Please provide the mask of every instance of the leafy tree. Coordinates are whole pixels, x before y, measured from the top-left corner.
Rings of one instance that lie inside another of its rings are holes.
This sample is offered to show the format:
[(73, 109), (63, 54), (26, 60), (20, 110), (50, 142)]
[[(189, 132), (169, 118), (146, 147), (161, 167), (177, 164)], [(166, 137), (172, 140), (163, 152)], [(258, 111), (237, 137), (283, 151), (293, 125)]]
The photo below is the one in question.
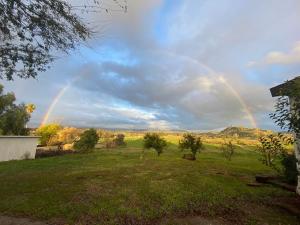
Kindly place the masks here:
[[(284, 90), (284, 95), (286, 96), (280, 97), (278, 98), (275, 105), (275, 112), (270, 114), (270, 116), (279, 127), (286, 130), (294, 132), (299, 135), (300, 131), (300, 78), (296, 78), (295, 80), (289, 81), (288, 82), (288, 86), (289, 87)], [(290, 99), (293, 99), (293, 102), (290, 101)], [(294, 110), (289, 110), (292, 108)]]
[(38, 128), (36, 132), (37, 134), (37, 135), (41, 136), (40, 139), (40, 144), (43, 145), (48, 145), (55, 144), (57, 141), (57, 136), (58, 132), (63, 128), (58, 124), (48, 124), (43, 126), (42, 126)]
[(93, 149), (98, 142), (99, 138), (99, 137), (95, 129), (90, 129), (85, 131), (80, 135), (80, 139), (76, 141), (75, 140), (74, 149), (81, 152), (86, 152)]
[(14, 103), (16, 99), (14, 93), (8, 93), (4, 94), (3, 91), (3, 87), (0, 83), (0, 134), (3, 135), (27, 135), (28, 133), (28, 129), (26, 129), (26, 125), (30, 118), (30, 114), (28, 112), (27, 114), (26, 105), (22, 104), (17, 105)]
[(36, 106), (34, 104), (30, 103), (26, 105), (26, 110), (28, 114), (32, 114), (36, 108)]
[(225, 144), (224, 142), (221, 147), (221, 151), (222, 151), (225, 158), (229, 161), (231, 161), (233, 154), (234, 156), (235, 151), (235, 147), (231, 140), (230, 139), (227, 143), (225, 140)]
[[(257, 149), (261, 156), (260, 160), (264, 164), (272, 168), (278, 172), (284, 175), (288, 182), (292, 182), (297, 179), (297, 175), (296, 160), (295, 156), (287, 151), (286, 146), (293, 143), (293, 139), (291, 136), (280, 134), (275, 135), (271, 133), (270, 135), (259, 137), (260, 144)], [(279, 167), (280, 163), (282, 167)]]
[(127, 143), (123, 140), (125, 139), (125, 135), (123, 134), (117, 134), (114, 139), (114, 142), (116, 146), (125, 146), (126, 144)]
[[(109, 8), (103, 8), (100, 0), (94, 0), (92, 5), (83, 4), (82, 6), (72, 6), (69, 1), (61, 0), (0, 0), (0, 78), (5, 78), (8, 80), (12, 80), (14, 76), (25, 78), (36, 77), (39, 71), (44, 71), (48, 68), (48, 64), (54, 60), (54, 51), (61, 51), (67, 53), (70, 49), (74, 49), (80, 41), (84, 41), (91, 36), (91, 31), (75, 12), (76, 10), (85, 11), (99, 11), (104, 10), (108, 12)], [(126, 12), (126, 6), (122, 5), (117, 1), (113, 0), (115, 4)]]
[(75, 142), (75, 141), (79, 139), (81, 133), (82, 133), (79, 129), (72, 127), (66, 127), (58, 131), (57, 135), (57, 139), (59, 143), (60, 142), (64, 144), (71, 144)]
[(179, 142), (179, 147), (181, 150), (190, 149), (195, 160), (196, 156), (196, 153), (201, 151), (204, 147), (200, 137), (192, 134), (187, 133), (183, 135), (183, 140), (182, 138)]
[(164, 149), (167, 145), (167, 144), (166, 140), (162, 138), (156, 133), (146, 133), (144, 137), (144, 149), (148, 149), (153, 148), (157, 153), (159, 157), (161, 153), (162, 153)]

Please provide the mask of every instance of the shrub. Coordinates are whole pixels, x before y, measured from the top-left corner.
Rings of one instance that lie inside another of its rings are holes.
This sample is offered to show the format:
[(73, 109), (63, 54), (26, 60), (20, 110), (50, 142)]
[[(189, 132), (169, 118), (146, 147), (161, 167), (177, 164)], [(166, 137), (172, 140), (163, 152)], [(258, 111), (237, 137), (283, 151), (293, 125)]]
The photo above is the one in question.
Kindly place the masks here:
[(114, 142), (116, 146), (125, 146), (126, 144), (124, 140), (125, 139), (125, 135), (123, 134), (117, 134), (114, 139)]
[(75, 140), (74, 146), (75, 151), (86, 152), (93, 149), (98, 142), (99, 138), (99, 137), (95, 129), (90, 129), (85, 131), (80, 135), (80, 139), (76, 141)]
[(235, 152), (235, 147), (230, 139), (228, 142), (224, 141), (226, 142), (221, 145), (221, 151), (222, 151), (225, 158), (229, 161), (231, 161), (231, 159)]
[(60, 142), (64, 144), (71, 144), (75, 142), (79, 137), (81, 133), (82, 132), (78, 129), (73, 127), (66, 127), (61, 130), (58, 131), (57, 136), (58, 142)]
[(38, 136), (42, 136), (40, 138), (40, 144), (43, 145), (50, 145), (58, 142), (57, 137), (58, 136), (56, 136), (59, 130), (61, 130), (61, 126), (58, 124), (47, 124), (49, 125), (45, 125), (38, 128), (36, 133), (37, 133)]
[[(257, 149), (261, 156), (261, 161), (266, 165), (270, 167), (283, 174), (288, 182), (293, 182), (294, 178), (295, 180), (297, 176), (296, 162), (296, 158), (287, 152), (286, 145), (294, 143), (292, 137), (279, 134), (275, 135), (271, 134), (266, 136), (260, 137), (259, 142), (260, 140), (260, 145)], [(279, 162), (281, 164), (282, 168), (277, 167)]]
[(203, 149), (204, 149), (204, 147), (200, 137), (192, 134), (188, 134), (188, 133), (183, 135), (183, 139), (179, 141), (179, 147), (181, 150), (190, 149), (192, 154), (194, 158), (195, 160), (196, 158), (196, 153)]
[(294, 154), (290, 154), (286, 153), (284, 155), (283, 153), (280, 161), (283, 167), (283, 174), (287, 182), (291, 184), (296, 184), (297, 182), (298, 171), (297, 170), (297, 160)]
[(155, 133), (146, 133), (144, 137), (144, 148), (147, 149), (154, 148), (157, 153), (159, 157), (161, 153), (162, 153), (164, 148), (167, 146), (167, 142), (157, 134)]

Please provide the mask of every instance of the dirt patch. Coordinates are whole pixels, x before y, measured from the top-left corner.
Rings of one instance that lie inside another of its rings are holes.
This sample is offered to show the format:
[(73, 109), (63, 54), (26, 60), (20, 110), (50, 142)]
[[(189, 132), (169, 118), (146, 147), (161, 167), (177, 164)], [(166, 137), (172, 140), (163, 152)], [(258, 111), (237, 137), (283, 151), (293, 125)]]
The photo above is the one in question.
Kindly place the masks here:
[(3, 225), (49, 225), (49, 224), (44, 222), (38, 221), (34, 221), (30, 219), (24, 218), (17, 218), (13, 217), (3, 216), (0, 215), (0, 224)]

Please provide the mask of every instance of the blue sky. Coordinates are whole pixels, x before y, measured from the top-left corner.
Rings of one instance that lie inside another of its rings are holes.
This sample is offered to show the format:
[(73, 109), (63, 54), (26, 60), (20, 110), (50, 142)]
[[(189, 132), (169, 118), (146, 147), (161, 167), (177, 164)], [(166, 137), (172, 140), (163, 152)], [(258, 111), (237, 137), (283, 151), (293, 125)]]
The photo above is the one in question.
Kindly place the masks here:
[(98, 26), (97, 33), (90, 40), (68, 55), (63, 55), (51, 65), (51, 69), (39, 75), (38, 79), (16, 80), (12, 82), (3, 81), (7, 91), (14, 91), (19, 102), (35, 103), (38, 109), (33, 113), (30, 126), (39, 126), (54, 99), (64, 88), (66, 89), (52, 108), (47, 122), (58, 122), (68, 126), (119, 128), (212, 130), (232, 125), (254, 127), (253, 118), (258, 127), (269, 129), (276, 129), (273, 123), (267, 116), (273, 109), (274, 100), (270, 95), (268, 88), (299, 75), (300, 67), (300, 2), (296, 0), (251, 0), (246, 1), (228, 0), (152, 0), (146, 1), (128, 0), (128, 12), (102, 13), (82, 15), (84, 20)]

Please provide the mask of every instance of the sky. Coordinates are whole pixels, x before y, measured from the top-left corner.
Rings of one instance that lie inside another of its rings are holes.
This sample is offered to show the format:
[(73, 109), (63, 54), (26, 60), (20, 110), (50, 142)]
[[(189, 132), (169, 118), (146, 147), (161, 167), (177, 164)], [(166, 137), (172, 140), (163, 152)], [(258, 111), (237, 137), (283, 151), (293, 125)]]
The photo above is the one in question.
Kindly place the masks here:
[[(59, 58), (53, 63), (48, 71), (40, 73), (37, 79), (16, 79), (12, 82), (2, 81), (6, 91), (14, 91), (18, 102), (33, 103), (37, 106), (29, 125), (35, 128), (41, 124), (56, 122), (66, 126), (108, 128), (168, 130), (173, 129), (196, 130), (217, 130), (229, 126), (259, 127), (265, 129), (277, 129), (268, 114), (273, 111), (274, 101), (269, 92), (270, 88), (299, 75), (300, 65), (300, 0), (146, 0), (127, 0), (128, 12), (105, 11), (80, 15), (96, 32), (89, 41), (68, 54), (59, 53)], [(107, 6), (114, 8), (113, 3), (106, 2)]]

